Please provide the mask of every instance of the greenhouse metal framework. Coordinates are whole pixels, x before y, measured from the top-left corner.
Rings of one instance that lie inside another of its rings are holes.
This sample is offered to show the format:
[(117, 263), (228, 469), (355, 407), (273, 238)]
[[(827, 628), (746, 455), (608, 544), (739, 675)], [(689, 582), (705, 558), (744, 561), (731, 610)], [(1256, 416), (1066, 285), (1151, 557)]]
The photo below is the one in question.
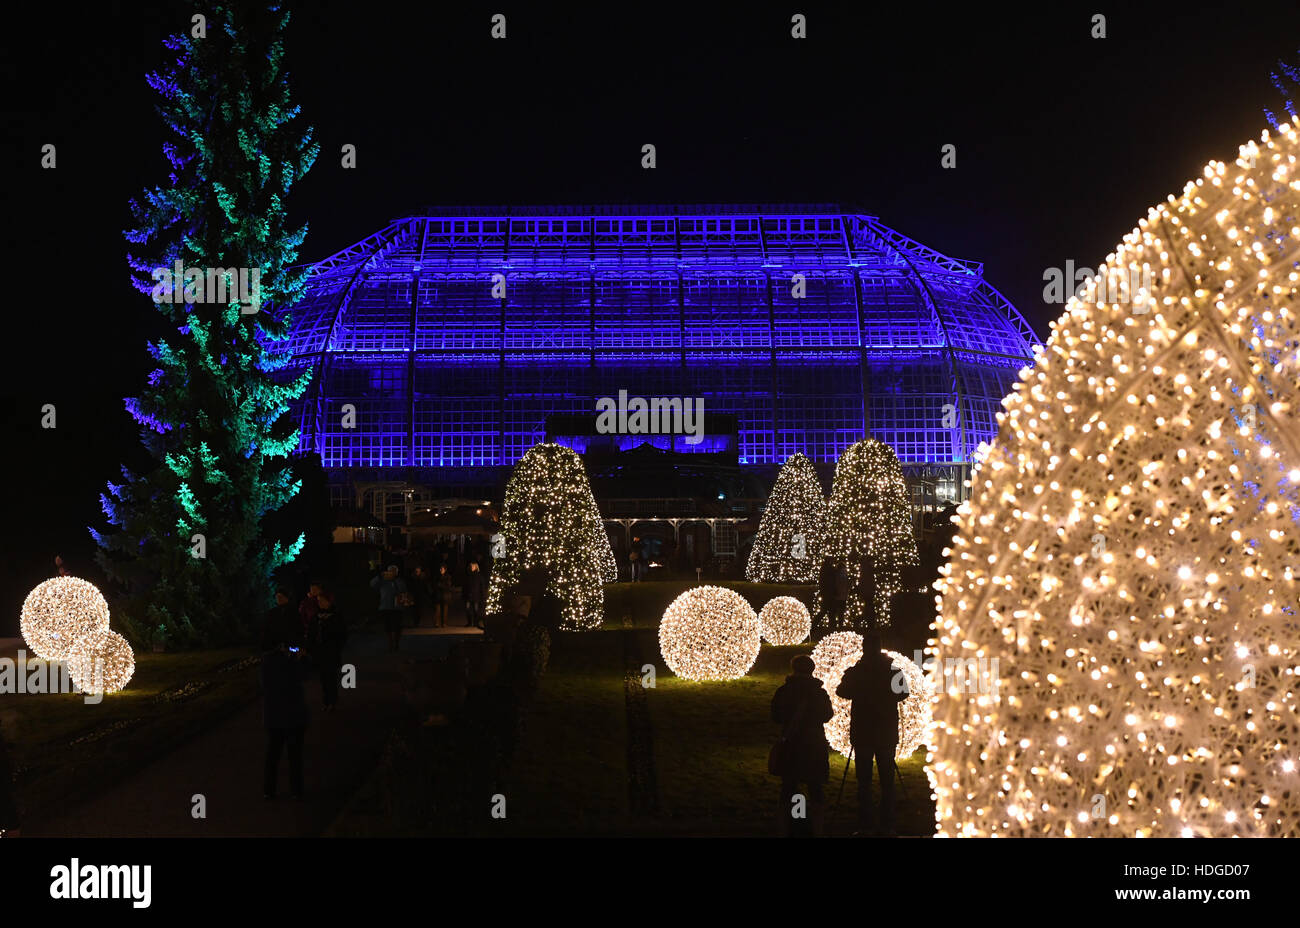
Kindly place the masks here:
[[(502, 484), (505, 471), (546, 435), (550, 418), (594, 415), (600, 397), (703, 397), (706, 410), (735, 422), (732, 443), (740, 467), (776, 467), (797, 451), (824, 465), (867, 434), (891, 444), (912, 477), (930, 482), (944, 499), (961, 495), (961, 481), (980, 443), (993, 438), (999, 404), (1040, 342), (1023, 318), (984, 278), (982, 264), (947, 257), (866, 216), (827, 205), (802, 206), (449, 208), (403, 218), (315, 265), (304, 297), (293, 309), (288, 344), (294, 358), (285, 375), (312, 369), (311, 387), (292, 412), (301, 429), (300, 451), (316, 451), (335, 479), (433, 488), (433, 492), (479, 496)], [(717, 452), (714, 440), (691, 445), (671, 436), (626, 436), (627, 448), (646, 440), (675, 451)]]

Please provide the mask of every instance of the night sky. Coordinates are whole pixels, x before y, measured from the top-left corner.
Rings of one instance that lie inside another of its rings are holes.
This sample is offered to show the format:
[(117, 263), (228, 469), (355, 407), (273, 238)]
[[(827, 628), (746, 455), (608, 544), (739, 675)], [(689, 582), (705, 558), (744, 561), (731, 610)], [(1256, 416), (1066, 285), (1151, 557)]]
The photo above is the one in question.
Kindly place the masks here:
[[(1266, 126), (1263, 107), (1281, 108), (1268, 72), (1300, 47), (1300, 5), (1266, 3), (1231, 13), (1192, 4), (1053, 5), (1043, 10), (945, 10), (943, 4), (792, 4), (768, 10), (645, 3), (575, 6), (313, 2), (296, 4), (286, 54), (295, 95), (323, 148), (316, 166), (290, 197), (291, 217), (311, 227), (301, 258), (316, 260), (430, 204), (752, 203), (841, 202), (949, 255), (984, 262), (987, 277), (1044, 335), (1060, 308), (1043, 305), (1043, 269), (1074, 263), (1095, 268), (1153, 203), (1178, 190), (1211, 158), (1227, 159)], [(9, 503), (0, 513), (0, 636), (15, 633), (22, 598), (62, 551), (76, 573), (97, 580), (86, 524), (103, 525), (96, 495), (121, 462), (140, 462), (134, 424), (121, 405), (151, 368), (143, 341), (160, 330), (156, 312), (129, 285), (121, 230), (128, 225), (127, 199), (167, 177), (160, 146), (168, 138), (143, 78), (168, 60), (160, 39), (190, 22), (186, 3), (33, 4), (22, 29), (7, 30), (3, 40), (5, 252), (8, 270), (3, 411)], [(490, 15), (507, 14), (508, 39), (489, 39)], [(790, 15), (808, 16), (808, 40), (790, 39)], [(357, 145), (358, 169), (340, 169), (339, 147)], [(40, 147), (58, 145), (58, 169), (41, 170)], [(657, 145), (658, 169), (640, 169), (640, 146)], [(57, 404), (58, 428), (38, 427), (43, 403)], [(940, 146), (957, 145), (957, 170), (940, 169)], [(1092, 13), (1106, 13), (1108, 38), (1090, 38)]]

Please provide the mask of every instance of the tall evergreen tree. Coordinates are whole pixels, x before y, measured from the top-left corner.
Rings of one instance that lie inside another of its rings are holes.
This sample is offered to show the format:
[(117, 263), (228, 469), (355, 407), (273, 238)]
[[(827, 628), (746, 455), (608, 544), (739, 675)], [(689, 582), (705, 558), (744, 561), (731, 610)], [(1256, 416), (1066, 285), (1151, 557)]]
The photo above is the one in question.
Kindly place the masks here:
[(156, 365), (139, 395), (125, 400), (154, 466), (144, 474), (123, 469), (123, 484), (110, 483), (101, 503), (114, 532), (93, 532), (102, 566), (131, 593), (128, 614), (137, 632), (178, 645), (238, 640), (268, 602), (271, 573), (296, 555), (303, 538), (288, 544), (264, 536), (262, 517), (282, 507), (299, 489), (286, 461), (298, 438), (281, 416), (306, 387), (306, 376), (285, 376), (288, 311), (306, 284), (306, 270), (291, 270), (307, 228), (289, 228), (283, 199), (311, 167), (319, 150), (291, 99), (282, 43), (289, 16), (281, 4), (215, 4), (195, 8), (192, 30), (163, 42), (177, 57), (170, 67), (147, 78), (159, 97), (157, 111), (176, 138), (162, 146), (171, 169), (166, 182), (130, 203), (135, 226), (126, 232), (133, 283), (140, 292), (151, 295), (168, 333), (148, 346)]
[(603, 620), (603, 582), (613, 557), (610, 549), (581, 459), (570, 449), (550, 442), (533, 446), (518, 462), (506, 488), (501, 527), (506, 549), (492, 569), (486, 607), (489, 614), (503, 609), (507, 592), (536, 572), (545, 572), (547, 590), (563, 603), (563, 627), (573, 630), (596, 628)]
[[(890, 625), (890, 598), (901, 589), (903, 568), (919, 564), (918, 547), (913, 533), (909, 497), (900, 462), (890, 446), (870, 437), (853, 445), (843, 453), (837, 463), (831, 499), (828, 504), (823, 556), (847, 571), (850, 587), (844, 615), (849, 624), (864, 628), (871, 625), (871, 611), (868, 606), (869, 581), (874, 579), (875, 624), (879, 627)], [(814, 611), (822, 612), (820, 589)]]
[(766, 505), (747, 564), (746, 579), (755, 582), (788, 583), (808, 583), (816, 580), (820, 564), (821, 539), (825, 514), (825, 502), (821, 485), (811, 461), (801, 453), (796, 453), (783, 465)]

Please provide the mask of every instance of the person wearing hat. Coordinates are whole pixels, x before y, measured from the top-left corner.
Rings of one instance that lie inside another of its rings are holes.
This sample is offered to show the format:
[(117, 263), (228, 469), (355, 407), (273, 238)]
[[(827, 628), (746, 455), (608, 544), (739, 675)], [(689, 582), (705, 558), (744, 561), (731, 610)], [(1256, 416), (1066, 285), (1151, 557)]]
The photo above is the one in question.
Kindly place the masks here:
[(275, 596), (276, 604), (267, 613), (264, 620), (260, 646), (263, 652), (271, 651), (282, 644), (296, 649), (301, 647), (303, 635), (302, 621), (296, 610), (291, 605), (291, 591), (286, 585), (279, 585), (276, 590)]

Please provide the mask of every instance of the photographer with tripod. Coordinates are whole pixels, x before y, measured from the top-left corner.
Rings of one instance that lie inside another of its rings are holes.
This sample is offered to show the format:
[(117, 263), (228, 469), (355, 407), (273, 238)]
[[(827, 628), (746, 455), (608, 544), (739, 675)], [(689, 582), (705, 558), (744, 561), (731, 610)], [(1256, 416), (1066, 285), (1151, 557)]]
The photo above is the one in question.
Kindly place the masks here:
[(893, 685), (894, 672), (891, 659), (883, 653), (880, 632), (871, 629), (864, 637), (862, 658), (844, 673), (836, 693), (839, 698), (851, 701), (850, 738), (857, 765), (857, 784), (859, 811), (859, 835), (876, 834), (876, 823), (871, 800), (872, 764), (874, 759), (880, 778), (880, 833), (889, 836), (895, 835), (894, 799), (899, 720), (898, 705), (908, 697), (905, 682), (901, 692), (896, 692)]

